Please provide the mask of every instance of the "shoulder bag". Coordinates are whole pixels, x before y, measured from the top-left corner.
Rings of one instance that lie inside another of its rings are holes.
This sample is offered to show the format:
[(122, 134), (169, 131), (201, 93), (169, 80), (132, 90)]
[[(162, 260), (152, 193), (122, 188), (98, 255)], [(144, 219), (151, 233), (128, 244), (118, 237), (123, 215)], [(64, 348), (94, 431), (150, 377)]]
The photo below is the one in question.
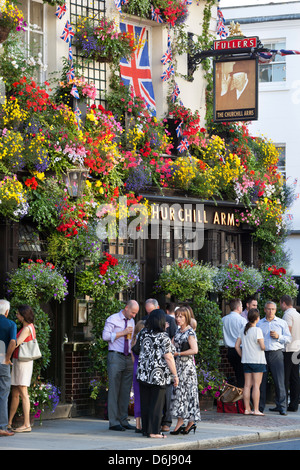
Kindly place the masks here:
[(33, 339), (29, 341), (21, 343), (19, 346), (18, 360), (22, 362), (27, 362), (33, 360), (39, 359), (42, 355), (36, 338), (33, 338), (33, 332), (30, 326), (29, 327)]

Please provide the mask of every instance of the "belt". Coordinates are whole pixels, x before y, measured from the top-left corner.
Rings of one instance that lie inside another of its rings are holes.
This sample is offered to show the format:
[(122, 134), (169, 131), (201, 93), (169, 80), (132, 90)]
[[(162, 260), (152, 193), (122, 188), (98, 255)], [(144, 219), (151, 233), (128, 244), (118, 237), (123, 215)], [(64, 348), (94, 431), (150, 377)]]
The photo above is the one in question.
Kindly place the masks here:
[(110, 350), (107, 352), (112, 353), (116, 353), (122, 355), (126, 357), (131, 356), (129, 355), (127, 356), (123, 353), (118, 351)]

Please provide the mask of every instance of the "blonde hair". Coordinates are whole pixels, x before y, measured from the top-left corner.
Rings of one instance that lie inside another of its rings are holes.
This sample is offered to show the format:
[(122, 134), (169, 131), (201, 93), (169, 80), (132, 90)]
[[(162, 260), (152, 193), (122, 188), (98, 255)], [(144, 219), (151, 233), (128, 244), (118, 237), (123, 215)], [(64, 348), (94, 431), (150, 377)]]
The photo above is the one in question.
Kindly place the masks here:
[(136, 337), (140, 331), (144, 328), (145, 324), (145, 321), (141, 320), (140, 321), (139, 320), (135, 326), (135, 327), (132, 339), (132, 346), (134, 345), (136, 341)]
[(185, 317), (187, 325), (190, 325), (191, 319), (191, 313), (189, 308), (185, 306), (181, 307), (179, 307), (175, 312), (175, 318), (179, 315), (183, 315)]

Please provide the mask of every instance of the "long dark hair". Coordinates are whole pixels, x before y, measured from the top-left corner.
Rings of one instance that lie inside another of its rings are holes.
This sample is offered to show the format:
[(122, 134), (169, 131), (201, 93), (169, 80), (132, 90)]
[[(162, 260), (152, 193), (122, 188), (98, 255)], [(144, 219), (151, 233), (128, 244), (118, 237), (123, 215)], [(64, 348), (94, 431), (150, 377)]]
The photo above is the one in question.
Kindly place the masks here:
[(161, 309), (154, 309), (148, 316), (145, 326), (148, 331), (153, 331), (154, 333), (161, 332), (165, 331), (165, 327), (166, 317), (165, 312)]
[(21, 305), (17, 307), (17, 309), (19, 313), (24, 319), (28, 324), (34, 323), (34, 313), (30, 305)]
[(244, 335), (248, 334), (247, 333), (247, 332), (251, 326), (259, 317), (259, 311), (260, 310), (252, 308), (254, 309), (250, 309), (248, 313), (248, 322), (245, 327), (244, 331)]

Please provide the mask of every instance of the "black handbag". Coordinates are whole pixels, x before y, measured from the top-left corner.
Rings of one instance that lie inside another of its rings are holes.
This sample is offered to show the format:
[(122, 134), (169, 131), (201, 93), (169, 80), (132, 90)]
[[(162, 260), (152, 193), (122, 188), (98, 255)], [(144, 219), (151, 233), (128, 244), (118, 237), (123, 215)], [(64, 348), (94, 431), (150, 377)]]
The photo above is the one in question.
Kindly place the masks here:
[(192, 348), (190, 346), (187, 340), (186, 342), (184, 342), (182, 343), (180, 348), (180, 352), (186, 351), (187, 350)]

